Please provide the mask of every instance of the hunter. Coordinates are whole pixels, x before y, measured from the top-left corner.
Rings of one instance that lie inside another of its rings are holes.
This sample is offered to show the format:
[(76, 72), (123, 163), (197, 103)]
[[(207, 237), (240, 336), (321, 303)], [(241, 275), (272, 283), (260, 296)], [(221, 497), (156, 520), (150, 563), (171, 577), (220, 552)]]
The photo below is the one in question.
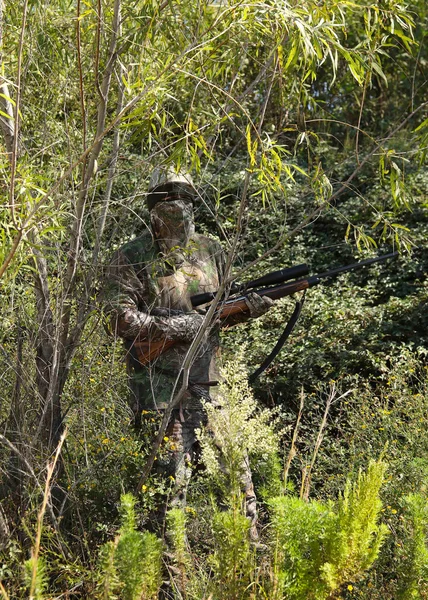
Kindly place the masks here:
[[(216, 291), (224, 275), (225, 256), (220, 243), (212, 238), (195, 232), (194, 215), (194, 203), (198, 196), (190, 175), (169, 168), (164, 170), (156, 169), (151, 178), (146, 202), (150, 213), (150, 228), (139, 237), (127, 243), (116, 252), (108, 269), (106, 309), (110, 315), (114, 333), (123, 338), (127, 352), (127, 361), (135, 425), (140, 427), (142, 417), (164, 410), (170, 401), (180, 368), (191, 343), (204, 320), (204, 316), (192, 308), (190, 297), (196, 293)], [(185, 506), (187, 485), (190, 477), (196, 441), (196, 430), (206, 423), (203, 401), (215, 401), (215, 387), (210, 387), (208, 383), (218, 380), (219, 336), (219, 325), (213, 325), (203, 340), (190, 371), (188, 394), (180, 408), (174, 411), (167, 433), (173, 449), (167, 453), (168, 457), (157, 460), (157, 468), (165, 477), (172, 476), (175, 481), (175, 487), (170, 506)], [(251, 536), (256, 537), (257, 509), (250, 469), (247, 463), (243, 469), (242, 487), (245, 495), (247, 515), (251, 522)], [(260, 316), (272, 307), (272, 300), (250, 293), (246, 300), (249, 310), (239, 321)], [(147, 360), (151, 348), (166, 340), (177, 342), (153, 360)]]

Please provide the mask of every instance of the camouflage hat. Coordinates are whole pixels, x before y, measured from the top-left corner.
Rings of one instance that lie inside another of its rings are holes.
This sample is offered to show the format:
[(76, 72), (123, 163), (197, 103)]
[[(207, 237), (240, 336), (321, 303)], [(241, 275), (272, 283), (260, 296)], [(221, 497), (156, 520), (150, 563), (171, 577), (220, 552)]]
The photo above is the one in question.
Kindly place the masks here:
[(192, 178), (188, 173), (181, 172), (177, 173), (172, 167), (165, 169), (156, 168), (153, 172), (150, 181), (146, 202), (150, 211), (156, 203), (167, 200), (169, 197), (186, 196), (194, 198), (196, 193)]

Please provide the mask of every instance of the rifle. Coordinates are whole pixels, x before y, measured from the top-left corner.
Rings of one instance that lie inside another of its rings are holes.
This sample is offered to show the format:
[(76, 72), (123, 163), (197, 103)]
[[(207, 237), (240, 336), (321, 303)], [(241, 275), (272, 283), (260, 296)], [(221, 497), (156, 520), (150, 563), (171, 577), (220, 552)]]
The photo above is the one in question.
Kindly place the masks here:
[[(321, 283), (324, 279), (335, 277), (346, 272), (358, 270), (370, 265), (397, 257), (399, 252), (395, 252), (348, 265), (335, 268), (320, 274), (304, 278), (309, 274), (309, 268), (307, 264), (298, 265), (270, 273), (264, 276), (241, 285), (232, 285), (230, 292), (235, 296), (223, 301), (220, 305), (217, 318), (226, 323), (228, 318), (250, 311), (245, 301), (245, 294), (251, 291), (263, 297), (267, 297), (273, 300), (277, 300), (311, 288)], [(136, 351), (140, 364), (147, 365), (177, 343), (174, 339), (156, 342), (136, 341), (133, 345)], [(284, 332), (279, 339), (274, 349), (261, 366), (250, 378), (250, 383), (263, 372), (276, 356), (291, 333), (300, 315), (305, 297), (297, 302), (294, 312), (290, 319)], [(209, 303), (215, 297), (216, 292), (192, 295), (191, 300), (193, 308)]]

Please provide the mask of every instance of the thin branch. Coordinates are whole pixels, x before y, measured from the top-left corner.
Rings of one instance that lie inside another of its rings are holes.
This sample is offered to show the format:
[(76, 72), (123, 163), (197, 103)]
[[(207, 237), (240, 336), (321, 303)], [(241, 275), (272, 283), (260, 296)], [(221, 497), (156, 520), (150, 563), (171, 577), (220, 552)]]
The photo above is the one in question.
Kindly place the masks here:
[(11, 397), (11, 401), (9, 413), (7, 430), (9, 431), (10, 438), (13, 440), (17, 439), (22, 433), (23, 425), (23, 407), (21, 395), (21, 390), (23, 386), (23, 361), (24, 329), (18, 321), (17, 328), (16, 355), (16, 366), (12, 367), (15, 373), (15, 382)]
[[(313, 452), (311, 463), (303, 468), (303, 474), (302, 485), (301, 498), (307, 502), (309, 498), (311, 479), (313, 469), (323, 440), (325, 428), (326, 428), (328, 415), (332, 404), (336, 399), (336, 395), (337, 391), (334, 383), (330, 388), (330, 392), (327, 398), (326, 404), (322, 421), (321, 422)], [(349, 390), (338, 397), (337, 400), (338, 401), (348, 396), (353, 390)]]
[(9, 160), (11, 159), (14, 146), (14, 119), (12, 103), (9, 98), (9, 92), (8, 85), (0, 75), (0, 110), (8, 115), (8, 118), (0, 114), (0, 125), (4, 138)]
[(336, 389), (334, 383), (328, 395), (324, 412), (322, 421), (321, 421), (312, 456), (311, 463), (304, 468), (302, 482), (303, 494), (301, 494), (301, 498), (307, 502), (309, 498), (311, 475), (324, 435), (324, 431), (327, 424), (327, 419), (331, 405), (336, 395)]
[[(0, 434), (0, 442), (7, 446), (8, 448), (18, 456), (20, 460), (25, 466), (27, 470), (26, 474), (31, 476), (40, 492), (44, 491), (38, 480), (36, 475), (32, 467), (26, 458), (15, 445), (10, 442), (6, 437)], [(54, 513), (52, 505), (49, 500), (47, 507), (50, 517), (55, 528), (58, 533), (59, 531), (59, 525)]]
[(8, 541), (10, 538), (10, 531), (6, 516), (2, 506), (0, 505), (0, 548), (3, 543)]
[[(9, 355), (4, 346), (0, 343), (0, 352), (2, 353), (5, 360), (10, 370), (12, 370), (15, 375), (15, 377), (19, 377), (19, 372), (13, 358)], [(24, 366), (23, 373), (21, 383), (22, 386), (27, 393), (32, 395), (37, 394), (37, 390), (33, 386), (34, 384), (29, 385), (27, 381), (31, 378), (29, 376), (29, 372)]]
[(102, 22), (102, 11), (101, 0), (97, 0), (97, 25), (96, 32), (95, 51), (94, 74), (95, 83), (98, 93), (101, 98), (105, 100), (105, 98), (99, 84), (99, 74), (100, 52), (101, 26)]
[[(374, 143), (377, 141), (366, 131), (353, 124), (342, 121), (338, 119), (328, 118), (315, 118), (313, 119), (309, 119), (305, 120), (305, 124), (318, 122), (323, 123), (335, 123), (353, 129), (358, 130), (359, 133), (365, 136)], [(339, 139), (336, 136), (335, 139)]]
[(283, 489), (285, 493), (286, 488), (289, 470), (293, 459), (296, 454), (295, 445), (297, 440), (300, 424), (301, 418), (303, 413), (304, 405), (304, 396), (303, 385), (301, 389), (300, 405), (298, 414), (296, 422), (294, 429), (293, 434), (291, 445), (287, 460), (284, 467), (283, 474)]
[[(75, 325), (68, 337), (66, 349), (67, 355), (63, 369), (68, 370), (71, 361), (78, 344), (81, 335), (84, 329), (90, 309), (88, 305), (88, 300), (93, 290), (93, 283), (96, 273), (94, 272), (96, 268), (108, 211), (110, 202), (120, 145), (120, 129), (118, 125), (114, 131), (112, 152), (109, 159), (108, 178), (100, 217), (98, 223), (95, 242), (92, 257), (92, 270), (89, 270), (85, 281), (85, 292), (83, 298), (81, 299)], [(118, 85), (118, 95), (117, 110), (118, 114), (122, 110), (124, 98), (124, 87), (122, 79), (123, 68), (119, 61), (119, 67), (117, 75)]]
[(415, 109), (414, 108), (415, 92), (416, 72), (417, 72), (420, 61), (420, 59), (421, 53), (424, 47), (424, 43), (425, 33), (419, 45), (418, 52), (415, 63), (412, 79), (411, 105), (411, 110)]
[[(103, 145), (107, 107), (107, 103), (110, 87), (111, 79), (117, 57), (116, 51), (118, 35), (120, 24), (121, 0), (115, 0), (108, 59), (104, 72), (102, 85), (99, 91), (100, 98), (98, 104), (97, 127), (94, 142), (90, 149), (88, 165), (85, 175), (82, 180), (76, 207), (75, 219), (71, 234), (71, 240), (69, 252), (69, 260), (64, 285), (67, 295), (70, 290), (75, 276), (82, 234), (83, 220), (86, 204), (89, 186), (92, 178), (95, 173), (95, 166)], [(67, 334), (67, 322), (64, 327), (64, 339)]]
[(361, 123), (363, 112), (365, 101), (367, 87), (370, 75), (371, 74), (367, 73), (364, 83), (363, 91), (360, 108), (358, 122), (356, 130), (356, 139), (355, 143), (356, 155), (357, 164), (359, 164), (359, 136)]
[(14, 196), (15, 190), (16, 168), (18, 155), (19, 118), (20, 114), (21, 84), (22, 60), (24, 39), (28, 5), (28, 0), (24, 0), (23, 12), (22, 17), (20, 36), (18, 50), (18, 59), (16, 93), (16, 98), (14, 120), (14, 132), (13, 145), (11, 157), (11, 171), (10, 190), (9, 201), (13, 225), (18, 229), (16, 222), (15, 209), (15, 200)]
[(51, 493), (51, 482), (60, 454), (63, 444), (65, 440), (66, 432), (64, 432), (58, 444), (53, 461), (47, 465), (47, 473), (42, 504), (38, 515), (35, 546), (32, 550), (32, 557), (33, 561), (32, 566), (32, 575), (29, 596), (29, 600), (34, 600), (34, 596), (36, 584), (38, 566), (38, 559), (40, 550), (41, 538), (43, 526), (43, 520), (49, 501)]
[[(77, 9), (76, 32), (77, 57), (79, 77), (80, 99), (82, 118), (82, 133), (83, 141), (82, 139), (83, 151), (87, 150), (86, 149), (86, 137), (87, 139), (86, 124), (87, 119), (86, 115), (85, 102), (84, 88), (82, 67), (81, 48), (81, 39), (80, 20), (81, 0), (77, 0)], [(83, 163), (83, 173), (82, 177), (84, 178), (85, 174), (85, 163)]]
[(0, 592), (2, 593), (3, 597), (4, 600), (9, 600), (9, 596), (1, 581), (0, 582)]
[[(104, 195), (103, 205), (96, 233), (96, 239), (92, 259), (92, 263), (95, 267), (97, 263), (101, 241), (103, 234), (110, 202), (111, 195), (116, 168), (120, 145), (120, 129), (118, 125), (114, 131), (112, 151), (109, 162), (108, 176), (105, 194)], [(117, 113), (121, 112), (123, 106), (124, 96), (124, 85), (122, 80), (123, 68), (120, 62), (117, 76), (118, 84), (118, 92)]]
[(0, 279), (2, 278), (5, 272), (9, 266), (16, 253), (23, 236), (23, 232), (21, 228), (15, 236), (10, 250), (4, 261), (0, 266)]

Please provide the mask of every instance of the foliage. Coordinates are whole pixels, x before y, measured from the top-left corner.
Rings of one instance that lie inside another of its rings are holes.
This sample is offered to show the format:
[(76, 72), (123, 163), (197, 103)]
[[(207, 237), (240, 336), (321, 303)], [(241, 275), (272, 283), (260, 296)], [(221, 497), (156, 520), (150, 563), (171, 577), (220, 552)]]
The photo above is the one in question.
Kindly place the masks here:
[(266, 462), (271, 457), (275, 455), (277, 447), (272, 420), (272, 413), (268, 410), (259, 410), (249, 387), (242, 364), (238, 359), (224, 364), (221, 371), (222, 379), (219, 386), (218, 401), (221, 409), (208, 402), (205, 407), (208, 419), (209, 427), (201, 432), (199, 436), (202, 449), (202, 458), (208, 474), (212, 477), (224, 492), (227, 499), (231, 499), (231, 507), (239, 510), (241, 503), (241, 481), (248, 457), (258, 457)]
[(386, 526), (377, 524), (382, 504), (378, 498), (385, 470), (385, 464), (372, 462), (365, 474), (360, 473), (357, 481), (352, 483), (348, 480), (342, 496), (340, 496), (336, 507), (313, 501), (308, 503), (296, 497), (280, 497), (272, 501), (272, 538), (276, 553), (276, 560), (280, 561), (280, 569), (276, 569), (279, 587), (288, 598), (321, 600), (330, 597), (331, 593), (345, 583), (357, 580), (372, 564), (377, 557), (387, 530)]
[(190, 581), (194, 576), (192, 560), (188, 547), (186, 521), (186, 515), (183, 508), (173, 508), (168, 511), (167, 516), (167, 528), (169, 544), (174, 560), (174, 572), (176, 576), (178, 588), (183, 596), (187, 597), (187, 589)]
[(98, 591), (99, 597), (103, 600), (115, 600), (117, 597), (114, 591), (118, 589), (120, 585), (116, 566), (114, 561), (116, 549), (115, 543), (110, 541), (106, 543), (100, 548), (99, 555), (99, 568), (98, 568), (100, 575), (98, 583)]
[(407, 522), (407, 533), (405, 541), (402, 545), (403, 558), (399, 597), (405, 600), (409, 600), (413, 598), (422, 600), (427, 596), (426, 591), (428, 587), (428, 546), (427, 542), (428, 522), (428, 504), (425, 496), (421, 494), (413, 494), (404, 498), (405, 517)]
[[(255, 570), (242, 513), (239, 478), (248, 443), (263, 525), (269, 524), (266, 502), (281, 491), (283, 464), (267, 422), (274, 418), (281, 455), (288, 456), (302, 391), (304, 408), (288, 476), (288, 492), (299, 489), (306, 464), (310, 464), (329, 381), (348, 395), (331, 407), (314, 470), (309, 504), (286, 495), (298, 518), (314, 522), (313, 544), (327, 534), (319, 523), (329, 523), (329, 499), (337, 497), (349, 478), (358, 485), (358, 472), (384, 452), (388, 467), (380, 516), (391, 532), (369, 574), (336, 592), (349, 600), (395, 600), (399, 597), (424, 597), (426, 529), (427, 433), (427, 215), (427, 5), (421, 0), (405, 5), (395, 0), (374, 3), (304, 0), (299, 3), (263, 1), (53, 0), (43, 2), (6, 0), (0, 4), (1, 37), (0, 142), (0, 284), (0, 420), (2, 425), (0, 495), (6, 535), (0, 526), (0, 576), (12, 598), (28, 597), (22, 583), (23, 566), (38, 513), (41, 481), (65, 425), (69, 431), (51, 493), (60, 528), (48, 513), (43, 528), (36, 594), (112, 597), (140, 593), (138, 561), (153, 551), (155, 570), (158, 542), (141, 531), (171, 485), (153, 474), (143, 487), (134, 519), (129, 511), (117, 536), (119, 495), (135, 488), (160, 421), (154, 414), (140, 436), (133, 430), (127, 398), (127, 375), (121, 348), (104, 334), (98, 314), (104, 267), (114, 249), (148, 226), (144, 199), (151, 169), (164, 163), (190, 168), (198, 187), (197, 224), (200, 231), (218, 236), (227, 250), (237, 240), (233, 274), (241, 280), (296, 263), (309, 262), (312, 274), (399, 246), (403, 251), (398, 261), (346, 276), (308, 291), (302, 317), (287, 347), (250, 392), (231, 366), (222, 389), (225, 412), (207, 408), (223, 448), (214, 445), (211, 433), (202, 434), (206, 472), (195, 476), (186, 526), (190, 546), (185, 542), (182, 512), (174, 513), (169, 527), (177, 544), (172, 566), (178, 567), (190, 597), (220, 596), (222, 580), (234, 593), (254, 597), (273, 591), (267, 581), (275, 559), (263, 557)], [(233, 359), (242, 354), (247, 372), (252, 372), (275, 342), (293, 306), (290, 298), (277, 304), (264, 318), (223, 332), (223, 346)], [(352, 486), (341, 500), (348, 532), (359, 525), (346, 518), (346, 502), (354, 503)], [(354, 569), (370, 558), (371, 541), (364, 552), (352, 554)], [(275, 408), (274, 414), (256, 410), (253, 398)], [(184, 565), (195, 548), (200, 556), (193, 569)], [(122, 591), (126, 560), (130, 560), (129, 583)], [(95, 592), (96, 571), (106, 575)], [(100, 567), (92, 566), (101, 545)], [(222, 567), (222, 554), (233, 558)]]
[[(360, 472), (353, 482), (349, 478), (337, 502), (313, 500), (308, 502), (288, 493), (270, 501), (270, 514), (266, 522), (270, 535), (262, 564), (258, 564), (249, 536), (250, 523), (243, 513), (243, 503), (237, 501), (232, 478), (224, 479), (221, 497), (212, 496), (213, 504), (206, 506), (207, 478), (212, 477), (218, 481), (217, 470), (209, 471), (205, 478), (203, 494), (199, 501), (193, 497), (195, 515), (208, 508), (210, 517), (204, 537), (211, 540), (212, 554), (204, 558), (188, 551), (186, 518), (183, 509), (172, 509), (168, 514), (169, 568), (179, 594), (192, 598), (203, 598), (210, 592), (213, 598), (271, 598), (331, 598), (338, 589), (358, 589), (358, 584), (377, 557), (387, 528), (385, 524), (379, 524), (379, 518), (385, 513), (378, 495), (384, 478), (385, 463), (372, 461), (366, 473)], [(89, 597), (110, 598), (156, 598), (161, 580), (161, 543), (153, 534), (136, 530), (137, 516), (135, 499), (128, 494), (122, 496), (120, 505), (121, 525), (116, 538), (101, 547), (96, 571), (97, 591), (89, 591)], [(401, 559), (402, 577), (399, 581), (403, 595), (424, 579), (426, 502), (420, 496), (407, 499), (412, 514)], [(232, 376), (226, 388), (233, 401), (237, 389), (244, 387), (240, 365), (230, 363), (225, 371)], [(233, 448), (232, 435), (240, 436), (240, 430), (230, 428), (223, 434), (222, 443), (227, 448)], [(253, 428), (266, 427), (264, 414), (255, 415), (250, 411), (246, 418), (254, 421)], [(228, 411), (227, 396), (223, 396), (224, 410)], [(223, 510), (226, 501), (230, 508)], [(56, 570), (53, 562), (50, 571)]]
[(251, 585), (251, 580), (254, 575), (254, 551), (250, 550), (249, 536), (250, 522), (238, 509), (231, 509), (223, 512), (217, 512), (213, 519), (213, 528), (215, 547), (215, 551), (211, 561), (214, 573), (214, 598), (230, 598), (230, 600), (237, 600), (245, 595)]
[[(33, 590), (31, 597), (35, 600), (44, 600), (48, 585), (48, 580), (46, 566), (44, 559), (40, 557), (37, 558), (33, 557), (24, 562), (24, 581), (27, 588)], [(34, 564), (36, 560), (38, 564)]]
[(136, 530), (136, 519), (134, 510), (135, 500), (129, 493), (121, 496), (122, 524), (115, 542), (109, 542), (100, 550), (99, 578), (100, 598), (113, 598), (115, 593), (125, 600), (151, 600), (157, 596), (161, 581), (161, 543), (154, 534), (147, 532), (140, 532)]

